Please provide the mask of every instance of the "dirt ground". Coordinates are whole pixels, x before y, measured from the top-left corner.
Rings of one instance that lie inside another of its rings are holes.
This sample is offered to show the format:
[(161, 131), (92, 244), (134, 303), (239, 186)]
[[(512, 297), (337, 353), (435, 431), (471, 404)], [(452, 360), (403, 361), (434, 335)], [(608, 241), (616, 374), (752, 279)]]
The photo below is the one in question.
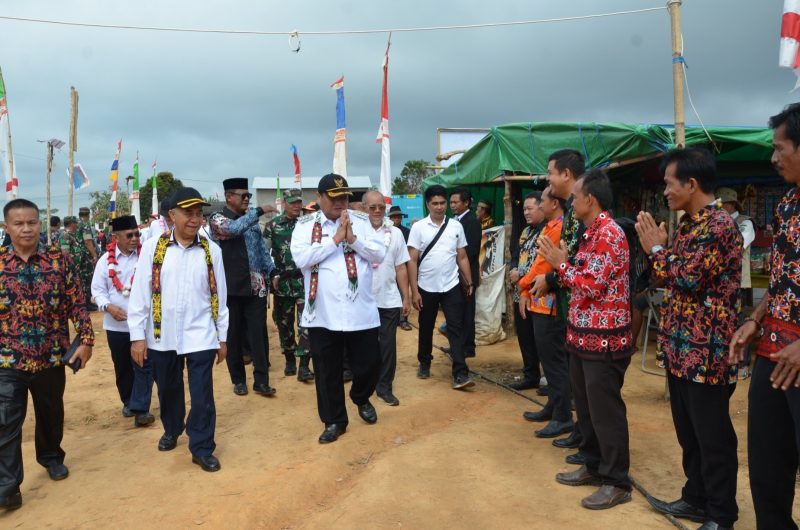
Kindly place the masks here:
[[(22, 486), (23, 508), (0, 514), (0, 528), (365, 528), (565, 528), (675, 528), (670, 522), (652, 510), (638, 490), (630, 503), (598, 513), (580, 508), (580, 499), (594, 491), (591, 487), (572, 488), (555, 483), (554, 473), (575, 469), (563, 462), (567, 452), (533, 436), (534, 425), (521, 419), (524, 410), (538, 410), (538, 405), (480, 378), (473, 392), (460, 392), (450, 389), (449, 362), (437, 352), (430, 380), (416, 380), (416, 331), (398, 331), (398, 369), (394, 389), (402, 404), (393, 408), (374, 398), (380, 421), (374, 426), (359, 420), (355, 407), (349, 403), (350, 427), (336, 443), (322, 446), (316, 442), (323, 427), (317, 416), (314, 386), (283, 376), (276, 329), (270, 319), (271, 383), (278, 391), (276, 398), (234, 396), (224, 364), (217, 367), (214, 374), (217, 411), (216, 452), (223, 470), (210, 475), (191, 463), (186, 436), (180, 437), (177, 449), (163, 454), (155, 449), (162, 431), (159, 422), (147, 428), (134, 428), (132, 419), (122, 418), (100, 312), (92, 314), (98, 339), (93, 358), (86, 370), (67, 377), (64, 449), (71, 476), (63, 482), (50, 482), (45, 470), (35, 463), (32, 407), (24, 428), (23, 454), (26, 477)], [(664, 378), (640, 372), (641, 356), (634, 357), (624, 388), (631, 434), (632, 476), (653, 494), (671, 500), (678, 498), (682, 482), (680, 453), (664, 394)], [(739, 529), (755, 528), (747, 476), (745, 382), (734, 393), (731, 409), (739, 439)], [(522, 365), (515, 339), (479, 349), (471, 369), (509, 383)], [(436, 332), (434, 344), (445, 345), (447, 340)], [(524, 394), (540, 400), (531, 389)], [(156, 397), (152, 411), (158, 416)]]

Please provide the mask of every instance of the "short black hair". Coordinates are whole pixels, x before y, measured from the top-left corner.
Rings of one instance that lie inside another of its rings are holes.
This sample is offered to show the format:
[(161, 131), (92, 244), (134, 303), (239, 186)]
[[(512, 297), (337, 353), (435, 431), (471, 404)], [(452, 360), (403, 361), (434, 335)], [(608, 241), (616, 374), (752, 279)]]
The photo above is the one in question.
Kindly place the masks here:
[(58, 216), (52, 215), (54, 216), (51, 216), (49, 221), (50, 225), (50, 227), (54, 227), (58, 226), (61, 222), (61, 220)]
[(461, 201), (466, 203), (471, 206), (472, 200), (472, 195), (468, 189), (464, 187), (459, 187), (455, 189), (450, 193), (451, 198), (454, 195), (458, 195)]
[(541, 191), (535, 190), (528, 193), (523, 200), (534, 199), (538, 202), (540, 202), (542, 197), (543, 192)]
[(792, 142), (796, 149), (800, 144), (800, 103), (793, 103), (788, 105), (778, 114), (770, 117), (768, 124), (771, 129), (776, 129), (785, 124), (785, 134)]
[(431, 201), (434, 196), (440, 196), (446, 199), (448, 197), (446, 189), (440, 185), (433, 185), (425, 190), (424, 195), (425, 202), (427, 203)]
[(3, 215), (6, 219), (10, 210), (15, 209), (19, 209), (30, 208), (36, 210), (38, 216), (40, 212), (39, 207), (34, 203), (26, 199), (18, 198), (20, 199), (14, 199), (6, 203), (3, 209)]
[(556, 169), (561, 172), (569, 169), (576, 179), (583, 175), (585, 168), (585, 162), (582, 154), (576, 150), (572, 149), (562, 149), (552, 153), (549, 157), (547, 162), (554, 161)]
[(613, 195), (609, 179), (605, 172), (599, 169), (593, 169), (581, 176), (583, 192), (586, 195), (592, 195), (597, 200), (599, 205), (602, 210), (609, 210), (613, 204)]
[(540, 193), (543, 198), (545, 192), (548, 188), (551, 190), (548, 192), (548, 196), (553, 200), (556, 200), (559, 204), (560, 208), (565, 211), (566, 211), (567, 207), (567, 200), (563, 198), (555, 196), (552, 191), (552, 190), (553, 189), (548, 187)]
[(681, 183), (686, 184), (691, 178), (695, 179), (703, 192), (708, 193), (713, 193), (717, 186), (716, 161), (712, 153), (706, 149), (698, 147), (673, 150), (666, 154), (660, 166), (660, 172), (663, 177), (668, 166), (675, 163), (675, 176)]

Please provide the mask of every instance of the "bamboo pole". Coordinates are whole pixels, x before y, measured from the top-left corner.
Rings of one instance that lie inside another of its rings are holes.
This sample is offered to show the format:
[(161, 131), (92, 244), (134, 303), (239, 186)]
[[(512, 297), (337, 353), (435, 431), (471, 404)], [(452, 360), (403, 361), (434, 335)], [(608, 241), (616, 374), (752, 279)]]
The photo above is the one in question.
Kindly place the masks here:
[[(512, 222), (513, 218), (512, 181), (507, 179), (504, 182), (504, 194), (503, 198), (504, 208), (504, 263), (510, 263), (511, 257)], [(505, 289), (506, 295), (506, 318), (504, 323), (506, 336), (510, 338), (515, 336), (516, 332), (514, 324), (514, 313), (516, 306), (513, 301), (512, 294), (512, 288), (506, 279), (507, 288)]]
[(70, 87), (70, 99), (71, 103), (70, 128), (68, 162), (68, 185), (67, 208), (67, 216), (73, 216), (73, 201), (74, 185), (73, 181), (74, 159), (74, 153), (77, 149), (77, 128), (78, 106), (78, 94), (74, 87)]
[(685, 147), (685, 134), (684, 101), (683, 92), (684, 88), (683, 53), (683, 47), (680, 8), (683, 0), (668, 0), (667, 5), (670, 14), (671, 22), (671, 39), (672, 43), (674, 108), (675, 142), (677, 147), (681, 149)]

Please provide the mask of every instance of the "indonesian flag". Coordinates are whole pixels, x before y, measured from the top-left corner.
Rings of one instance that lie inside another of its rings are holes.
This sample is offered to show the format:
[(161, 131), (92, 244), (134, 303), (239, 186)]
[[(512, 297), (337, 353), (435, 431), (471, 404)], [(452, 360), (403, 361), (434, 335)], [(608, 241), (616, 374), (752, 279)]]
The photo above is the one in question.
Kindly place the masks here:
[(4, 155), (2, 158), (2, 171), (5, 176), (6, 192), (7, 200), (12, 200), (17, 197), (18, 185), (18, 181), (14, 164), (11, 143), (10, 123), (9, 119), (6, 92), (2, 75), (2, 71), (0, 71), (0, 141), (5, 143)]
[(297, 147), (292, 143), (290, 149), (293, 154), (294, 168), (295, 173), (294, 174), (294, 182), (298, 188), (301, 188), (301, 169), (299, 157)]
[(342, 77), (329, 86), (336, 91), (337, 99), (336, 109), (337, 127), (334, 139), (334, 149), (333, 172), (344, 177), (347, 177), (346, 162), (346, 134), (345, 117), (344, 80), (344, 75)]
[(390, 136), (389, 131), (388, 90), (388, 72), (389, 54), (390, 42), (387, 47), (384, 59), (382, 66), (383, 70), (383, 81), (381, 111), (381, 119), (376, 142), (381, 144), (381, 166), (379, 186), (379, 190), (383, 195), (386, 203), (390, 205), (392, 201), (391, 188)]
[(793, 90), (797, 89), (800, 83), (800, 0), (784, 0), (784, 4), (781, 28), (781, 37), (779, 57), (779, 67), (792, 68), (798, 79)]

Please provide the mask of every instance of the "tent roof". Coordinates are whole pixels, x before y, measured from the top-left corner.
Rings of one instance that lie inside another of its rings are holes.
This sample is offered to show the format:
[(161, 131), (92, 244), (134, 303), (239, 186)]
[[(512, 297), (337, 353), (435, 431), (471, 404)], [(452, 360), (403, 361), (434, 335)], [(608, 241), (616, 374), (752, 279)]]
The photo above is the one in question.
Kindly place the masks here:
[[(545, 175), (547, 168), (547, 160), (550, 154), (558, 149), (571, 148), (583, 153), (589, 167), (617, 167), (661, 156), (674, 146), (674, 128), (670, 125), (582, 122), (530, 122), (503, 125), (495, 127), (455, 163), (440, 173), (425, 180), (424, 188), (437, 183), (447, 187), (488, 183), (507, 172), (530, 175)], [(717, 161), (769, 161), (772, 151), (772, 131), (767, 128), (741, 127), (707, 127), (708, 134), (700, 127), (687, 126), (686, 131), (686, 145), (712, 147), (708, 135), (714, 142)]]

